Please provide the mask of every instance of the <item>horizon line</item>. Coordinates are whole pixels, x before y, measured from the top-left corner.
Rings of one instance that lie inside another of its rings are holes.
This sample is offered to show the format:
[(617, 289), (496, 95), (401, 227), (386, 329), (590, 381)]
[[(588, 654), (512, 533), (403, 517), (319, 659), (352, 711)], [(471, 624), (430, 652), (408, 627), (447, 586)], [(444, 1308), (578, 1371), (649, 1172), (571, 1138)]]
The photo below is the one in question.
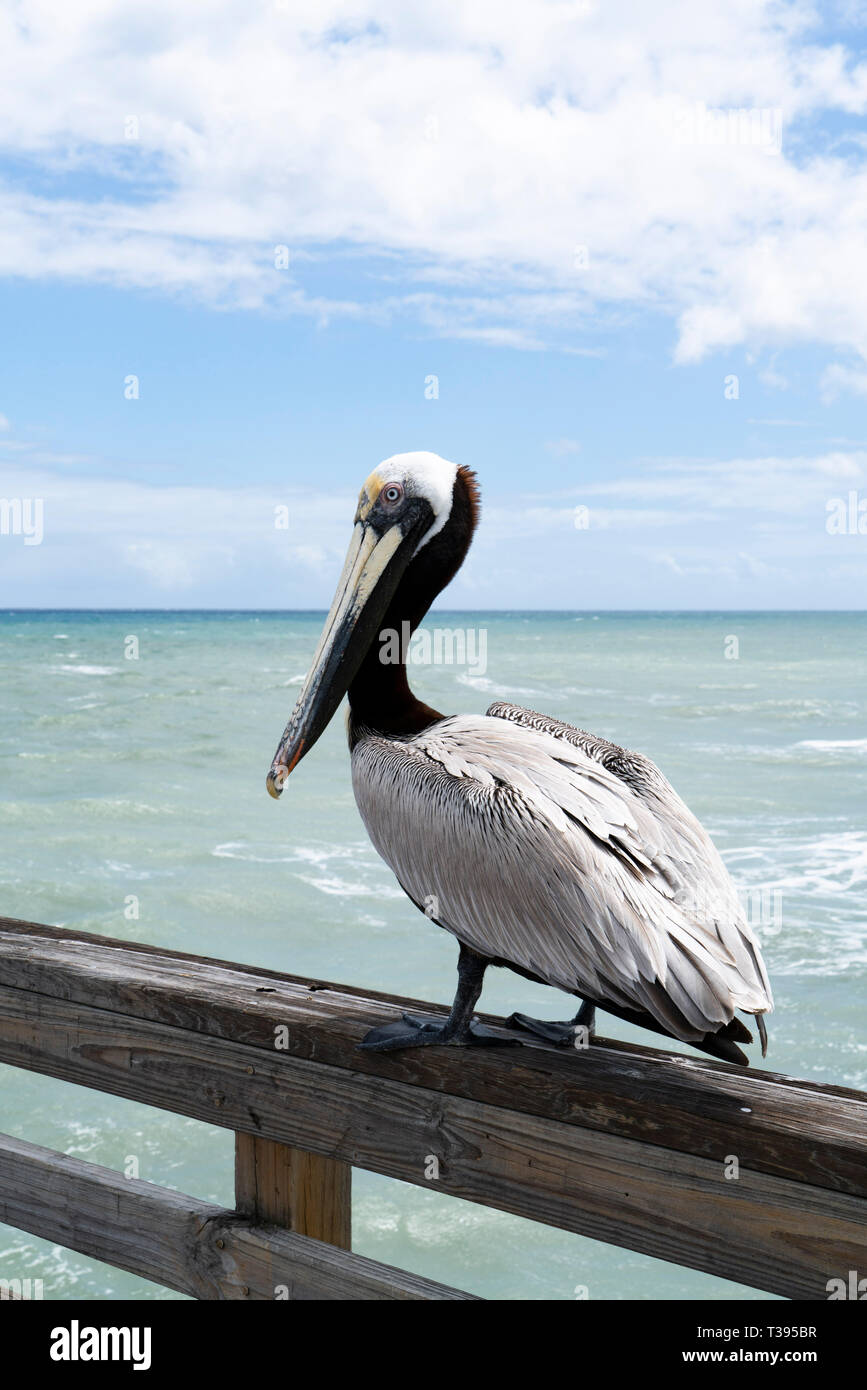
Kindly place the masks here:
[[(516, 614), (585, 615), (630, 615), (751, 614), (776, 615), (833, 614), (858, 615), (867, 613), (867, 608), (736, 608), (732, 607), (710, 608), (703, 607), (681, 608), (611, 608), (599, 607), (577, 608), (462, 607), (432, 608), (426, 616), (435, 613), (449, 614), (484, 613), (508, 615)], [(0, 608), (0, 618), (28, 614), (111, 614), (140, 613), (153, 614), (276, 615), (303, 614), (320, 615), (328, 612), (327, 606), (298, 608), (294, 607), (259, 608), (255, 607), (198, 607), (70, 606), (49, 605), (37, 607), (16, 605)]]

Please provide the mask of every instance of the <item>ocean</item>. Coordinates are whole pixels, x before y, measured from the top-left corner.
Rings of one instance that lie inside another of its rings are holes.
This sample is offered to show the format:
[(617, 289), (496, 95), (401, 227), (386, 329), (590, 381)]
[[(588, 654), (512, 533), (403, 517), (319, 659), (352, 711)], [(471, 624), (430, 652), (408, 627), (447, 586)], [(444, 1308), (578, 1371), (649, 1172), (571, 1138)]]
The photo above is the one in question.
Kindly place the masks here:
[[(455, 943), (414, 909), (368, 842), (354, 804), (342, 716), (293, 774), (279, 805), (266, 796), (264, 777), (315, 647), (323, 615), (318, 613), (62, 612), (0, 614), (0, 914), (448, 1003), (454, 989)], [(497, 698), (542, 710), (651, 756), (710, 831), (738, 885), (760, 937), (776, 998), (766, 1067), (792, 1076), (862, 1088), (867, 1084), (867, 679), (867, 613), (447, 613), (437, 610), (424, 625), (469, 631), (471, 663), (416, 664), (410, 679), (424, 700), (445, 712), (482, 712)], [(492, 1299), (569, 1300), (585, 1285), (593, 1299), (763, 1299), (769, 1294), (357, 1170), (352, 1194), (355, 1250)], [(232, 1206), (232, 1133), (14, 1068), (0, 1067), (0, 1130), (117, 1169), (136, 1159), (140, 1177)], [(0, 1225), (0, 1278), (42, 1278), (45, 1298), (175, 1299), (180, 1295)], [(490, 971), (481, 1004), (489, 1012), (569, 1016), (569, 999), (505, 971)], [(600, 1035), (664, 1043), (602, 1013)]]

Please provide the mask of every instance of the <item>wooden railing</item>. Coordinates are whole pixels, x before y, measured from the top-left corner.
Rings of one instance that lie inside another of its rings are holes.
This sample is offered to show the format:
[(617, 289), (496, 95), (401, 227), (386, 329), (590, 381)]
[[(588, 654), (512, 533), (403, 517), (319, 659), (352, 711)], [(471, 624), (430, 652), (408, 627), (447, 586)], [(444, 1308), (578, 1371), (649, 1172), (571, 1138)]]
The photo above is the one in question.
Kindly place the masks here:
[(826, 1298), (828, 1281), (864, 1267), (867, 1230), (867, 1098), (853, 1091), (606, 1040), (575, 1053), (532, 1041), (513, 1049), (430, 1048), (383, 1055), (356, 1050), (366, 1029), (406, 1008), (443, 1013), (437, 1006), (51, 927), (0, 919), (0, 1060), (225, 1127), (236, 1132), (236, 1206), (231, 1211), (14, 1138), (0, 1138), (0, 1221), (201, 1299), (464, 1299), (473, 1297), (350, 1251), (350, 1169), (360, 1167), (799, 1300)]

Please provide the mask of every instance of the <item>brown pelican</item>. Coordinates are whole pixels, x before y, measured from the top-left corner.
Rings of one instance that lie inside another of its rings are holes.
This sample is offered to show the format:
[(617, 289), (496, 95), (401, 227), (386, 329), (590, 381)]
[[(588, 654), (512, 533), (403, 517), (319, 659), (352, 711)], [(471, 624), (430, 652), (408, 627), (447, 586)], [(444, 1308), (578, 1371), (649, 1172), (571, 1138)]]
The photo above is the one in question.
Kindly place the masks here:
[(484, 715), (443, 716), (417, 699), (408, 686), (405, 660), (383, 662), (381, 632), (411, 633), (463, 562), (479, 518), (479, 496), (474, 474), (430, 453), (392, 456), (371, 472), (361, 492), (349, 552), (309, 673), (267, 775), (268, 791), (277, 798), (289, 773), (316, 742), (347, 693), (354, 794), (371, 840), (413, 903), (459, 940), (458, 988), (447, 1022), (405, 1017), (370, 1031), (361, 1046), (384, 1051), (429, 1044), (488, 1044), (504, 1040), (472, 1019), (488, 965), (500, 965), (582, 999), (581, 1009), (569, 1023), (543, 1022), (515, 1014), (508, 1022), (556, 1042), (586, 1041), (597, 1007), (729, 1061), (748, 1063), (737, 1043), (753, 1040), (735, 1010), (755, 1015), (765, 1054), (767, 1040), (763, 1014), (774, 1007), (763, 959), (727, 872), (708, 835), (651, 760), (550, 717), (509, 704), (495, 702)]

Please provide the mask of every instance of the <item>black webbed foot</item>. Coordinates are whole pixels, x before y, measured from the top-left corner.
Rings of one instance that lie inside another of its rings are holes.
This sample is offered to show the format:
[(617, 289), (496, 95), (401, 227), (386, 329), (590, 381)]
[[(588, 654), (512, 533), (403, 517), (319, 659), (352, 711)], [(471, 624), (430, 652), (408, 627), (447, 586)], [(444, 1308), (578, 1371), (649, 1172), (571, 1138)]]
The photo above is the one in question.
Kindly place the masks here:
[(471, 1022), (462, 1030), (450, 1034), (443, 1020), (427, 1018), (417, 1018), (404, 1013), (401, 1019), (384, 1024), (370, 1030), (359, 1045), (359, 1049), (375, 1051), (395, 1051), (411, 1047), (439, 1045), (476, 1046), (521, 1045), (517, 1040), (505, 1038), (483, 1024)]
[(513, 1013), (506, 1021), (506, 1027), (521, 1029), (555, 1045), (563, 1047), (569, 1046), (581, 1049), (587, 1047), (593, 1034), (593, 1022), (581, 1018), (580, 1012), (576, 1018), (566, 1021), (553, 1021), (536, 1019), (520, 1013)]

